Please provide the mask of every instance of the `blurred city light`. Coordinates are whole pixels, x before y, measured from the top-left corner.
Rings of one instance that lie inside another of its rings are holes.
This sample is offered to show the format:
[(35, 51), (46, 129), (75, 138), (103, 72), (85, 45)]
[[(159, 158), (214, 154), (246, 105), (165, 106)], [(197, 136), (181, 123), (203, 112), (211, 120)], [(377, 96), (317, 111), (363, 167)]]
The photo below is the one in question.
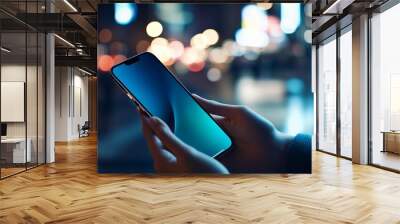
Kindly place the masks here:
[(246, 51), (243, 56), (245, 56), (243, 57), (250, 61), (253, 61), (257, 59), (259, 55), (259, 53), (254, 51)]
[(188, 69), (193, 72), (198, 72), (202, 70), (204, 68), (205, 64), (203, 61), (201, 62), (199, 62), (191, 64), (188, 67)]
[(284, 83), (280, 80), (256, 80), (249, 76), (244, 76), (240, 78), (237, 84), (237, 88), (238, 98), (242, 103), (247, 104), (254, 104), (270, 102), (281, 102), (284, 97), (285, 89)]
[(203, 33), (203, 35), (206, 39), (209, 46), (213, 45), (217, 43), (219, 39), (219, 36), (217, 31), (213, 29), (206, 29)]
[(169, 47), (172, 51), (172, 57), (175, 59), (177, 59), (183, 55), (184, 51), (184, 46), (180, 41), (174, 40), (169, 43)]
[(288, 80), (286, 84), (287, 84), (287, 90), (289, 93), (297, 95), (302, 93), (304, 86), (303, 81), (297, 78), (292, 78)]
[(100, 43), (106, 43), (110, 42), (112, 38), (112, 34), (111, 30), (104, 28), (105, 29), (101, 29), (101, 31), (99, 33), (99, 39)]
[(301, 22), (301, 12), (300, 3), (282, 3), (281, 6), (281, 28), (283, 32), (287, 34), (291, 34), (294, 33)]
[(114, 56), (113, 57), (113, 65), (119, 64), (120, 63), (126, 60), (127, 59), (126, 56), (122, 55), (116, 55)]
[(147, 51), (148, 47), (149, 49), (150, 43), (148, 41), (144, 40), (140, 40), (137, 44), (136, 47), (136, 51), (137, 53), (141, 53)]
[[(147, 51), (151, 52), (176, 75), (181, 77), (184, 84), (197, 92), (219, 100), (237, 104), (245, 104), (269, 119), (281, 130), (293, 133), (312, 130), (313, 108), (309, 93), (310, 84), (307, 80), (307, 63), (304, 59), (309, 53), (311, 38), (311, 26), (301, 16), (310, 16), (312, 10), (300, 4), (280, 4), (263, 2), (257, 3), (237, 4), (227, 11), (224, 17), (219, 18), (221, 11), (227, 7), (217, 4), (211, 6), (176, 3), (144, 5), (140, 4), (133, 4), (138, 10), (129, 25), (123, 26), (113, 18), (116, 7), (110, 6), (106, 7), (111, 18), (111, 22), (103, 17), (99, 17), (99, 35), (97, 51), (99, 72), (108, 72), (114, 64), (125, 60), (125, 56), (129, 56)], [(218, 20), (200, 19), (205, 17), (218, 18)], [(301, 97), (300, 101), (294, 97)], [(297, 35), (288, 35), (293, 32)]]
[(151, 37), (158, 37), (163, 32), (163, 28), (161, 24), (157, 21), (153, 21), (149, 23), (146, 28), (146, 33)]
[(99, 55), (98, 62), (98, 67), (101, 71), (105, 72), (109, 72), (114, 63), (113, 60), (113, 58), (109, 55), (101, 55), (100, 57)]
[(166, 65), (170, 65), (174, 63), (174, 59), (173, 59), (171, 50), (168, 45), (168, 40), (164, 38), (159, 37), (157, 38), (156, 38), (152, 41), (148, 51), (154, 54), (160, 61)]
[(183, 25), (191, 23), (193, 19), (193, 15), (189, 12), (186, 10), (184, 10), (183, 4), (169, 4), (165, 3), (163, 4), (157, 4), (156, 7), (157, 11), (157, 15), (159, 15), (160, 20), (166, 23), (173, 25), (175, 25), (170, 27), (172, 28), (179, 29), (176, 31), (180, 32), (182, 27), (183, 29)]
[(270, 37), (275, 39), (278, 43), (279, 42), (283, 41), (284, 37), (284, 33), (283, 33), (281, 28), (280, 25), (280, 19), (275, 16), (269, 16), (267, 17), (268, 21), (268, 26), (267, 30), (270, 35)]
[(245, 49), (236, 42), (230, 39), (226, 39), (228, 40), (225, 40), (222, 46), (229, 54), (233, 56), (238, 57), (243, 55), (245, 51)]
[(265, 11), (260, 8), (256, 6), (251, 4), (252, 5), (246, 5), (242, 10), (241, 16), (242, 22), (242, 28), (245, 29), (259, 31), (266, 31), (267, 27), (267, 22), (266, 17), (267, 15)]
[(266, 33), (268, 25), (267, 15), (265, 11), (259, 7), (255, 5), (246, 5), (242, 10), (241, 16), (242, 22), (242, 27), (236, 32), (235, 37), (236, 41), (241, 45), (246, 47), (263, 48), (267, 46), (269, 42), (269, 38), (267, 33)]
[(258, 5), (256, 6), (264, 10), (268, 10), (272, 8), (273, 4), (274, 3), (269, 3), (261, 2), (263, 3), (259, 3), (255, 4)]
[(266, 47), (269, 43), (269, 38), (267, 34), (261, 31), (256, 31), (244, 29), (240, 29), (236, 32), (235, 36), (236, 40), (240, 45), (248, 47), (261, 48)]
[(213, 48), (215, 49), (211, 49), (209, 53), (209, 58), (212, 63), (218, 64), (222, 64), (227, 62), (229, 58), (229, 52), (226, 50), (222, 48)]
[(286, 126), (286, 130), (285, 132), (291, 135), (295, 135), (299, 133), (304, 133), (305, 121), (305, 116), (303, 108), (303, 100), (301, 96), (290, 96), (288, 99), (288, 110), (289, 112)]
[(152, 43), (151, 41), (151, 45), (152, 47), (159, 46), (167, 46), (168, 44), (168, 40), (164, 38), (160, 37), (153, 39)]
[(200, 49), (204, 49), (208, 47), (208, 41), (204, 34), (199, 33), (199, 34), (194, 35), (191, 39), (190, 43), (193, 48)]
[(312, 31), (310, 30), (305, 30), (304, 35), (304, 39), (307, 43), (311, 44), (312, 42)]
[(113, 41), (110, 46), (110, 54), (116, 55), (117, 54), (126, 54), (128, 50), (125, 43), (120, 41)]
[(135, 19), (137, 12), (136, 5), (132, 3), (115, 3), (114, 17), (116, 22), (121, 25), (126, 25), (130, 23)]
[(216, 82), (220, 80), (222, 76), (220, 69), (213, 67), (214, 68), (210, 68), (207, 73), (207, 79), (212, 82)]
[(207, 56), (206, 52), (203, 50), (190, 47), (186, 47), (182, 56), (180, 59), (184, 64), (189, 66), (193, 64), (204, 62)]

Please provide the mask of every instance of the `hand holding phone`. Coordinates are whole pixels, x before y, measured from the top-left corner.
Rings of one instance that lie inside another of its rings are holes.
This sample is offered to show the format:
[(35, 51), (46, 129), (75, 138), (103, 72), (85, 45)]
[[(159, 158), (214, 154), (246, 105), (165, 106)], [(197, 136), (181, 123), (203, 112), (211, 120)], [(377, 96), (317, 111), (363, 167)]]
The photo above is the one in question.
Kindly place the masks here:
[(153, 54), (147, 52), (130, 58), (123, 62), (114, 66), (111, 71), (114, 79), (125, 92), (129, 98), (135, 102), (147, 115), (159, 117), (181, 141), (208, 156), (215, 157), (229, 149), (232, 144), (230, 137), (225, 132), (215, 121), (196, 101), (189, 92), (178, 80)]
[(208, 156), (183, 142), (177, 137), (175, 135), (163, 121), (155, 117), (148, 117), (141, 113), (143, 133), (152, 156), (154, 167), (157, 173), (204, 173), (225, 174), (229, 174), (227, 168), (214, 158)]

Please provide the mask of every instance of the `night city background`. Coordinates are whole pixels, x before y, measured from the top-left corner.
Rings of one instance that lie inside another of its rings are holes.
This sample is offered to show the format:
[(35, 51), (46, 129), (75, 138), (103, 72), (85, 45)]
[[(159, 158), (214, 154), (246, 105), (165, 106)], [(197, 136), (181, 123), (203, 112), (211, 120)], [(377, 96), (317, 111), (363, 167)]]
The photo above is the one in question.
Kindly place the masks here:
[[(99, 165), (105, 167), (103, 172), (122, 171), (147, 172), (151, 159), (142, 140), (140, 122), (133, 105), (111, 79), (109, 71), (114, 64), (142, 52), (149, 51), (156, 55), (184, 84), (192, 92), (204, 97), (228, 103), (246, 105), (268, 119), (280, 130), (291, 134), (304, 133), (313, 134), (313, 100), (311, 90), (311, 11), (299, 3), (274, 4), (270, 3), (246, 4), (188, 4), (172, 3), (150, 4), (118, 3), (98, 6), (98, 31), (99, 125)], [(116, 164), (118, 156), (120, 165), (123, 159), (128, 164), (143, 162), (143, 169), (110, 168), (109, 164)], [(131, 148), (135, 148), (135, 155), (129, 159), (121, 155), (133, 152)], [(112, 156), (114, 161), (108, 161)]]

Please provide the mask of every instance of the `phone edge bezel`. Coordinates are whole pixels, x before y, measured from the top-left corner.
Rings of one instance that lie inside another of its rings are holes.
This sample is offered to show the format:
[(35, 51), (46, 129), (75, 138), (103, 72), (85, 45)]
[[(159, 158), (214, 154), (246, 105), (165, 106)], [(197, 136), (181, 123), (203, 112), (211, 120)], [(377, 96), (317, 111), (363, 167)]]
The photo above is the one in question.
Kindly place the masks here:
[(213, 156), (210, 156), (214, 158), (215, 158), (230, 150), (232, 148), (233, 144), (232, 138), (228, 135), (226, 130), (221, 126), (216, 121), (198, 102), (193, 96), (192, 94), (175, 75), (153, 54), (150, 52), (143, 52), (136, 55), (132, 56), (121, 62), (117, 64), (112, 66), (110, 70), (111, 75), (113, 79), (133, 103), (141, 108), (146, 114), (146, 115), (150, 117), (153, 116), (135, 96), (135, 95), (128, 90), (125, 86), (116, 76), (113, 71), (113, 69), (123, 64), (125, 64), (125, 62), (134, 58), (139, 57), (143, 55), (148, 54), (155, 58), (168, 72), (186, 92), (196, 103), (213, 121), (219, 128), (221, 128), (228, 137), (230, 141), (230, 146), (227, 148), (222, 150)]

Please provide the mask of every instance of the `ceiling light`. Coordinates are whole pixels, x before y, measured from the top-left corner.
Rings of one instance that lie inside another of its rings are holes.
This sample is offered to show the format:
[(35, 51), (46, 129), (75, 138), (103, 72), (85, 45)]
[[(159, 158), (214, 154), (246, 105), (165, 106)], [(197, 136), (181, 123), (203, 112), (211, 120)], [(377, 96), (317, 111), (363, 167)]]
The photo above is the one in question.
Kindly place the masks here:
[(78, 10), (67, 0), (63, 0), (65, 4), (67, 4), (74, 12), (78, 12)]
[(328, 8), (324, 10), (322, 14), (325, 15), (336, 15), (341, 14), (343, 13), (343, 9), (347, 8), (348, 6), (354, 2), (354, 0), (337, 0), (331, 4)]
[(84, 73), (90, 76), (94, 75), (93, 74), (85, 70), (78, 67), (78, 71), (79, 70)]
[(69, 46), (73, 48), (75, 48), (75, 45), (68, 41), (62, 37), (56, 34), (53, 35), (63, 42)]
[(10, 53), (12, 51), (4, 47), (1, 47), (1, 49), (0, 47), (1, 51), (3, 51), (7, 53)]

